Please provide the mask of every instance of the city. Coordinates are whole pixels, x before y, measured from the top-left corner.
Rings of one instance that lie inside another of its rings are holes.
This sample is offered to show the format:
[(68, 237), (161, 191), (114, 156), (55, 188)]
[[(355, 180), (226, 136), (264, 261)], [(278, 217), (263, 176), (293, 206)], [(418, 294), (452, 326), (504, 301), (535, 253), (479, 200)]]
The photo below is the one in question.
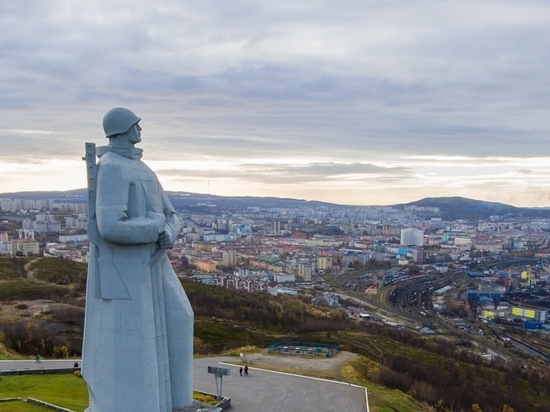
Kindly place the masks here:
[[(516, 410), (526, 410), (528, 404), (543, 408), (537, 397), (543, 395), (550, 358), (550, 339), (548, 334), (550, 217), (545, 217), (546, 210), (511, 209), (466, 199), (451, 200), (462, 212), (453, 214), (433, 201), (391, 206), (353, 206), (259, 198), (243, 203), (242, 199), (172, 192), (168, 195), (178, 211), (182, 229), (173, 248), (168, 253), (171, 263), (195, 306), (195, 354), (209, 355), (251, 342), (265, 342), (265, 331), (282, 327), (286, 336), (336, 342), (353, 353), (360, 353), (369, 368), (383, 369), (361, 384), (373, 381), (408, 394), (414, 388), (416, 400), (436, 406), (439, 398), (449, 411), (479, 404), (485, 410), (498, 410), (512, 404)], [(19, 258), (26, 266), (14, 269), (35, 283), (33, 271), (40, 271), (39, 284), (55, 284), (68, 296), (34, 302), (22, 296), (42, 296), (41, 292), (14, 292), (14, 279), (4, 283), (3, 317), (15, 314), (32, 319), (62, 322), (63, 335), (55, 338), (44, 328), (36, 330), (48, 339), (68, 339), (50, 348), (53, 357), (79, 355), (85, 283), (85, 265), (88, 261), (87, 216), (85, 190), (50, 195), (34, 194), (0, 196), (0, 253), (16, 265)], [(537, 396), (512, 391), (493, 409), (489, 406), (492, 390), (477, 389), (468, 396), (458, 392), (460, 385), (472, 386), (477, 379), (496, 380), (509, 387), (512, 373), (535, 383), (530, 389)], [(463, 375), (454, 386), (438, 387), (436, 376), (451, 373), (462, 375), (468, 364), (494, 371), (493, 377)], [(414, 363), (423, 350), (441, 358), (434, 366), (429, 362)], [(213, 329), (239, 330), (239, 336), (212, 338)], [(213, 304), (214, 289), (226, 291), (223, 307)], [(46, 272), (34, 263), (42, 256), (51, 264)], [(398, 352), (391, 352), (394, 344), (402, 345)]]
[[(444, 221), (439, 207), (418, 206), (388, 207), (347, 207), (327, 204), (292, 208), (265, 208), (250, 205), (243, 210), (221, 207), (207, 201), (180, 211), (182, 230), (175, 247), (170, 251), (170, 260), (180, 276), (210, 285), (249, 292), (267, 292), (273, 295), (310, 295), (313, 302), (339, 308), (343, 292), (359, 300), (359, 308), (346, 309), (351, 317), (383, 321), (396, 327), (413, 327), (428, 333), (435, 333), (451, 326), (470, 332), (476, 329), (463, 320), (478, 320), (532, 330), (550, 329), (547, 323), (550, 305), (548, 255), (550, 236), (550, 218), (529, 218), (493, 215), (483, 219)], [(48, 199), (0, 198), (0, 207), (4, 229), (0, 234), (0, 254), (46, 256), (87, 263), (87, 204), (76, 200), (61, 202)], [(544, 349), (535, 348), (536, 353), (548, 360), (549, 355)]]
[[(0, 399), (0, 412), (31, 411), (26, 399), (35, 397), (73, 411), (173, 411), (190, 404), (192, 397), (191, 375), (222, 355), (237, 363), (225, 387), (236, 395), (234, 409), (246, 412), (270, 411), (550, 412), (550, 235), (549, 76), (550, 3), (537, 1), (393, 2), (173, 2), (64, 2), (2, 2), (3, 37), (0, 142), (0, 364), (28, 364), (35, 369), (61, 359), (84, 368), (62, 376), (8, 377), (1, 370)], [(252, 380), (238, 374), (238, 368), (251, 368)], [(356, 385), (358, 400), (342, 389)], [(320, 346), (340, 349), (321, 356)], [(304, 386), (292, 383), (284, 373), (293, 374)], [(328, 386), (308, 386), (312, 377)], [(282, 374), (264, 380), (271, 368)], [(276, 342), (280, 353), (266, 353)]]

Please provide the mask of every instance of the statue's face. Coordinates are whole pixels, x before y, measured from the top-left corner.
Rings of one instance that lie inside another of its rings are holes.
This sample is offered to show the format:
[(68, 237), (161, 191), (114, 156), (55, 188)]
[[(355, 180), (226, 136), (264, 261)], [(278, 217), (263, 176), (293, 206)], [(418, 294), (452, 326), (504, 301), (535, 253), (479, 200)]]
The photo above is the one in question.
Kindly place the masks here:
[(139, 143), (141, 140), (141, 132), (142, 128), (140, 127), (138, 123), (137, 123), (131, 127), (127, 132), (128, 140), (133, 144)]

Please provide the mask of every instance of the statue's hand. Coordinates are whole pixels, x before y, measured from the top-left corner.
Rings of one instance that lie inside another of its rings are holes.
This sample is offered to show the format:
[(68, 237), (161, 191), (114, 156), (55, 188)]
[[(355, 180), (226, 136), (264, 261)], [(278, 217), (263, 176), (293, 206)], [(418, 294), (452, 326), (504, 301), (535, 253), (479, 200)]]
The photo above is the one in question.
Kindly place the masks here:
[(169, 249), (173, 246), (173, 241), (171, 237), (168, 232), (162, 232), (159, 236), (158, 240), (159, 244), (162, 249)]

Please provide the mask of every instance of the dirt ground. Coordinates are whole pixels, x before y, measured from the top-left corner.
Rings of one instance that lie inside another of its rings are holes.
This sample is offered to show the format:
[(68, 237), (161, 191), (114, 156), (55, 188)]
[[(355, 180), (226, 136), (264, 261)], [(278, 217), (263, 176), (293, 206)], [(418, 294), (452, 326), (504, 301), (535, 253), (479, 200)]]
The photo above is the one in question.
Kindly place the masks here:
[(356, 359), (359, 355), (349, 352), (343, 351), (329, 358), (322, 356), (318, 356), (295, 354), (270, 354), (266, 349), (259, 353), (244, 354), (242, 361), (248, 364), (252, 367), (256, 366), (276, 370), (301, 374), (305, 374), (312, 373), (316, 375), (322, 375), (336, 378), (340, 377), (342, 368), (349, 362)]
[(82, 310), (82, 308), (77, 308), (74, 306), (56, 302), (52, 300), (36, 299), (38, 300), (26, 301), (20, 301), (4, 302), (0, 303), (1, 310), (0, 313), (0, 318), (8, 318), (12, 320), (23, 318), (40, 318), (49, 314), (53, 311), (63, 309), (78, 310)]

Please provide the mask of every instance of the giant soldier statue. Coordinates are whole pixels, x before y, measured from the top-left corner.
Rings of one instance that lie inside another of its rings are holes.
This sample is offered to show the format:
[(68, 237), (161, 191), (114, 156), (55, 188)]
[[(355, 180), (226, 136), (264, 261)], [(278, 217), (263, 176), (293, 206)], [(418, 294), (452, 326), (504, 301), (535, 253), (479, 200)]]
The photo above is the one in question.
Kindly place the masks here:
[(89, 391), (90, 412), (168, 412), (187, 407), (193, 403), (192, 382), (193, 312), (187, 297), (174, 272), (166, 253), (173, 245), (179, 231), (179, 221), (173, 208), (153, 171), (141, 161), (142, 150), (133, 146), (141, 140), (140, 118), (128, 109), (114, 107), (104, 117), (102, 124), (110, 144), (96, 149), (94, 144), (86, 142), (86, 157), (88, 177), (90, 257), (88, 271), (82, 373)]

